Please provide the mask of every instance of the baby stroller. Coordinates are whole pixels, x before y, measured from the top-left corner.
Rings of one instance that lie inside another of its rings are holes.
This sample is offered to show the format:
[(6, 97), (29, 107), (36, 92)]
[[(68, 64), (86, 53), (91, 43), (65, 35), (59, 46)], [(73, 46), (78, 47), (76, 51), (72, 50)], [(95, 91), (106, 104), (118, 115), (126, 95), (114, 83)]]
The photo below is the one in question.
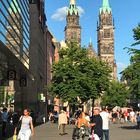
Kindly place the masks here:
[(79, 138), (80, 140), (84, 140), (84, 139), (86, 135), (86, 127), (83, 125), (82, 125), (79, 130)]
[(76, 140), (84, 140), (86, 135), (86, 128), (83, 124), (80, 128), (75, 128), (73, 134), (73, 138), (71, 139)]

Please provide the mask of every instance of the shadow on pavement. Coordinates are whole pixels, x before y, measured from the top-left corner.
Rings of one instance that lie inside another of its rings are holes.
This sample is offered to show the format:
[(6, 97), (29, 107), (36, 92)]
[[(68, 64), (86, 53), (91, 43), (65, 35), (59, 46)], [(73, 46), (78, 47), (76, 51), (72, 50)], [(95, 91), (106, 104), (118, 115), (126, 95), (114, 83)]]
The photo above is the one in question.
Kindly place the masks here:
[(122, 126), (119, 128), (126, 129), (137, 129), (137, 126), (135, 125), (133, 126)]

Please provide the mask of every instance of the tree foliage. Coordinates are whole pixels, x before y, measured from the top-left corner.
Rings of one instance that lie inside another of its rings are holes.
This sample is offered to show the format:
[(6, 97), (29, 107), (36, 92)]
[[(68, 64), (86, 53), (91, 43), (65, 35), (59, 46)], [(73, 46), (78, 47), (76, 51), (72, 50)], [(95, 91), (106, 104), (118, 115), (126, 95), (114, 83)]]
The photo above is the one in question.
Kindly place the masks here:
[[(140, 49), (130, 48), (128, 48), (128, 52), (133, 55), (131, 56), (130, 60), (130, 64), (122, 73), (122, 79), (126, 80), (128, 84), (130, 93), (132, 94), (130, 95), (135, 95), (135, 98), (140, 98)], [(137, 28), (133, 29), (134, 35), (135, 36), (133, 36), (136, 42), (131, 45), (132, 46), (137, 46), (135, 45), (139, 46), (140, 44), (140, 23)]]
[[(80, 47), (75, 43), (70, 43), (69, 45), (68, 43), (68, 48), (62, 49), (59, 51), (60, 58), (59, 62), (55, 63), (53, 66), (53, 73), (52, 82), (50, 86), (49, 87), (49, 91), (53, 96), (57, 96), (63, 100), (61, 101), (69, 101), (69, 103), (74, 104), (82, 104), (82, 103), (87, 101), (91, 98), (95, 99), (99, 97), (102, 91), (104, 91), (108, 88), (109, 82), (109, 75), (110, 71), (106, 64), (94, 58), (89, 58), (87, 54), (88, 52), (86, 48), (82, 48)], [(77, 97), (80, 99), (78, 103)]]
[(134, 35), (133, 36), (136, 41), (133, 45), (132, 43), (132, 46), (140, 45), (140, 22), (137, 27), (133, 29)]
[(109, 87), (109, 90), (104, 93), (102, 97), (102, 104), (103, 106), (107, 106), (112, 107), (112, 108), (116, 106), (120, 106), (122, 107), (127, 105), (127, 99), (129, 98), (129, 94), (128, 90), (124, 84), (117, 81), (112, 81)]

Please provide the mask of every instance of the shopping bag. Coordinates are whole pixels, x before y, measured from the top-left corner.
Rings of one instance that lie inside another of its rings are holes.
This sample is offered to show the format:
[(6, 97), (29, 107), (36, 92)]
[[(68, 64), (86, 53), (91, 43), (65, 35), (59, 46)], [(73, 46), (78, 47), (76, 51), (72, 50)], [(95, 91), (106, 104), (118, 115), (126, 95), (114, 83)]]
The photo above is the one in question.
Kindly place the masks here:
[(99, 136), (96, 134), (94, 134), (94, 139), (96, 140), (100, 140)]
[(95, 131), (93, 129), (92, 134), (91, 140), (100, 140), (99, 136), (93, 132)]
[(17, 140), (17, 135), (13, 135), (13, 140)]

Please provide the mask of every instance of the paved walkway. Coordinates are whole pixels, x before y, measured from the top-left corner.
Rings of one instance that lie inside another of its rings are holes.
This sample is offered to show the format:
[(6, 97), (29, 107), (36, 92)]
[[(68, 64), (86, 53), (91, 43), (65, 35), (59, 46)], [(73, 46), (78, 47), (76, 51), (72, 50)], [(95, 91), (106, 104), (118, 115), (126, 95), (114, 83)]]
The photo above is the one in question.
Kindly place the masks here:
[[(33, 140), (73, 140), (71, 139), (73, 127), (72, 125), (67, 126), (66, 132), (68, 133), (68, 134), (61, 136), (60, 137), (59, 132), (57, 128), (57, 124), (53, 124), (47, 123), (36, 127), (35, 130), (35, 135), (30, 139)], [(111, 124), (110, 127), (110, 140), (140, 140), (140, 130), (136, 130), (135, 125), (135, 124), (130, 123), (124, 124)], [(12, 138), (7, 139), (10, 140), (12, 140)]]

